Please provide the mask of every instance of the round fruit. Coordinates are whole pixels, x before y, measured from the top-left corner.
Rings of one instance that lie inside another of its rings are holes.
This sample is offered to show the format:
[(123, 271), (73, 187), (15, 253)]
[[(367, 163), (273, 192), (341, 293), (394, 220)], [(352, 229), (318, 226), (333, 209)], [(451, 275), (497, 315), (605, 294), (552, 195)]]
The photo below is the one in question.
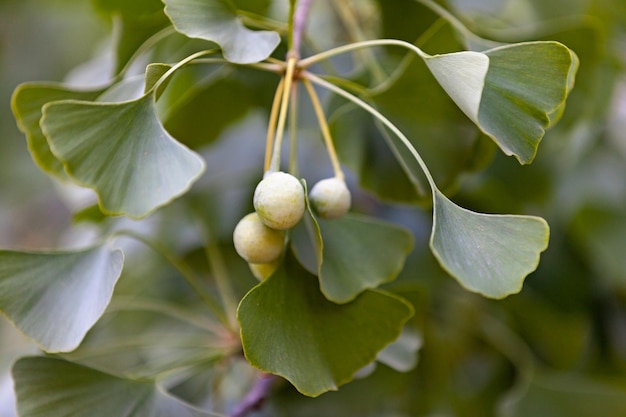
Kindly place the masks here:
[(351, 205), (351, 195), (344, 180), (336, 177), (321, 180), (314, 185), (310, 192), (309, 197), (310, 202), (315, 211), (321, 218), (328, 219), (333, 219), (338, 218), (347, 213)]
[(303, 216), (305, 208), (304, 189), (299, 180), (293, 176), (284, 172), (272, 172), (265, 175), (264, 179), (256, 187), (253, 200), (255, 210), (268, 227), (279, 230), (285, 230), (294, 226), (300, 221)]
[(256, 264), (261, 264), (270, 263), (279, 258), (283, 250), (285, 237), (284, 232), (267, 227), (261, 220), (257, 213), (250, 213), (241, 219), (235, 228), (233, 234), (233, 239), (235, 248), (238, 254), (249, 263)]

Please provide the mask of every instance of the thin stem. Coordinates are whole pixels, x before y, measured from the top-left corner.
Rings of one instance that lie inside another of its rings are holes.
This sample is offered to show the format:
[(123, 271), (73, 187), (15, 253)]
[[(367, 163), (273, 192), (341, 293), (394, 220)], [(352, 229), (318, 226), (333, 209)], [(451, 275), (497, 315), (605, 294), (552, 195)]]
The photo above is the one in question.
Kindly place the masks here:
[(288, 50), (291, 51), (293, 48), (294, 26), (294, 18), (297, 0), (290, 0), (290, 7), (288, 16), (287, 39)]
[(239, 9), (237, 11), (237, 15), (241, 17), (242, 21), (246, 26), (254, 27), (259, 29), (270, 30), (286, 34), (288, 29), (286, 23), (276, 20), (254, 13), (245, 10)]
[(269, 62), (264, 62), (245, 64), (238, 64), (232, 63), (222, 58), (201, 58), (192, 62), (192, 64), (219, 64), (217, 63), (228, 64), (239, 67), (243, 66), (249, 68), (253, 68), (269, 72), (280, 74), (284, 72), (284, 64), (275, 63)]
[[(481, 50), (498, 47), (503, 45), (503, 43), (483, 38), (475, 34), (456, 17), (445, 8), (431, 0), (414, 0), (417, 2), (429, 8), (445, 20), (464, 38), (466, 46), (470, 49), (473, 49), (471, 41), (473, 41), (476, 45), (480, 45)], [(518, 29), (516, 29), (516, 33), (520, 36), (524, 37), (524, 35), (520, 34)], [(554, 29), (551, 25), (551, 29)]]
[(295, 57), (290, 57), (287, 63), (287, 67), (284, 79), (284, 86), (277, 128), (276, 138), (274, 143), (272, 159), (271, 159), (269, 171), (280, 171), (280, 157), (286, 117), (289, 106), (289, 98), (293, 81), (293, 76), (297, 60)]
[(314, 83), (335, 93), (343, 97), (357, 105), (378, 119), (399, 138), (415, 159), (425, 175), (433, 193), (434, 194), (437, 189), (435, 182), (424, 161), (408, 139), (393, 123), (374, 108), (359, 98), (344, 90), (308, 72), (304, 72), (302, 75), (303, 79), (307, 79)]
[(440, 16), (446, 20), (460, 33), (465, 37), (472, 38), (480, 38), (473, 33), (458, 19), (446, 9), (440, 5), (430, 0), (414, 0), (417, 2), (427, 7)]
[(300, 52), (301, 42), (305, 28), (308, 15), (312, 4), (312, 0), (298, 0), (296, 9), (293, 17), (292, 40), (289, 53), (296, 58), (300, 58)]
[(308, 79), (303, 78), (302, 82), (307, 90), (317, 117), (321, 132), (324, 139), (328, 154), (332, 164), (335, 177), (344, 181), (344, 175), (340, 165), (339, 161), (331, 135), (329, 127), (322, 107), (317, 94), (311, 83)]
[(353, 43), (328, 50), (301, 60), (297, 68), (304, 69), (320, 61), (322, 61), (341, 54), (367, 48), (379, 46), (400, 46), (411, 50), (424, 59), (430, 58), (430, 56), (414, 45), (405, 41), (394, 39), (378, 39)]
[(282, 69), (283, 73), (286, 67), (286, 62), (276, 58), (274, 58), (270, 56), (271, 57), (266, 58), (266, 62), (278, 65), (280, 65), (281, 71)]
[[(344, 24), (353, 41), (358, 42), (363, 41), (367, 39), (360, 27), (355, 14), (354, 9), (349, 2), (341, 1), (333, 1), (331, 3)], [(362, 57), (367, 64), (374, 79), (377, 84), (386, 79), (386, 74), (376, 59), (375, 55), (369, 50), (363, 50)]]
[(125, 236), (137, 240), (145, 245), (161, 256), (177, 270), (224, 326), (232, 331), (228, 318), (220, 304), (215, 298), (203, 289), (201, 281), (191, 267), (183, 261), (177, 258), (164, 247), (142, 235), (130, 230), (121, 230), (115, 232), (114, 236)]
[(238, 301), (234, 294), (228, 270), (222, 253), (220, 249), (209, 222), (205, 221), (205, 217), (197, 204), (192, 204), (191, 210), (199, 223), (204, 240), (205, 253), (209, 266), (210, 271), (217, 287), (217, 290), (225, 310), (227, 316), (230, 321), (230, 329), (238, 329), (238, 324), (236, 318), (236, 313), (238, 305)]
[(298, 91), (297, 84), (292, 84), (292, 93), (290, 99), (290, 103), (291, 109), (289, 113), (290, 148), (289, 167), (289, 173), (290, 173), (298, 178), (298, 155), (297, 153), (298, 147)]
[(157, 98), (161, 93), (161, 85), (171, 76), (178, 70), (189, 63), (195, 60), (204, 56), (214, 54), (220, 51), (216, 49), (212, 49), (210, 50), (206, 50), (200, 51), (190, 55), (177, 63), (177, 64), (171, 67), (168, 71), (164, 73), (154, 85), (151, 91), (154, 91)]
[(327, 81), (332, 83), (342, 88), (350, 91), (356, 94), (363, 95), (371, 94), (372, 89), (368, 89), (368, 88), (354, 81), (337, 76), (328, 75), (324, 75), (322, 78)]
[(111, 313), (121, 311), (140, 311), (153, 312), (168, 316), (174, 319), (194, 326), (204, 331), (208, 331), (215, 334), (223, 333), (223, 326), (216, 323), (213, 317), (209, 317), (204, 315), (200, 316), (172, 305), (139, 297), (118, 295), (111, 302), (107, 309), (107, 313)]
[[(326, 49), (319, 45), (317, 41), (318, 40), (313, 37), (305, 35), (305, 40), (309, 50), (314, 54), (320, 53)], [(338, 76), (339, 73), (333, 62), (327, 60), (320, 63), (320, 64), (325, 72), (328, 74), (332, 74)]]
[(483, 337), (511, 361), (519, 371), (513, 386), (503, 397), (499, 404), (499, 411), (503, 411), (500, 415), (508, 415), (508, 409), (520, 399), (523, 395), (527, 393), (535, 372), (535, 366), (532, 352), (529, 347), (519, 336), (503, 323), (487, 314), (480, 315), (480, 329), (483, 333)]
[(284, 78), (281, 78), (277, 87), (274, 97), (271, 109), (266, 139), (266, 143), (264, 167), (264, 172), (268, 171), (270, 167), (274, 142), (274, 136), (275, 138), (277, 120), (284, 88)]
[(149, 49), (165, 38), (177, 32), (175, 30), (172, 26), (169, 26), (156, 33), (150, 37), (145, 41), (139, 47), (132, 55), (128, 60), (118, 75), (121, 79), (125, 73), (129, 70), (135, 60)]
[[(237, 299), (235, 298), (227, 268), (226, 267), (222, 253), (219, 248), (214, 239), (208, 236), (205, 246), (206, 255), (209, 261), (211, 272), (216, 284), (229, 320), (231, 329), (236, 329), (238, 326), (236, 318), (236, 313), (238, 305)], [(208, 229), (206, 234), (209, 234)]]

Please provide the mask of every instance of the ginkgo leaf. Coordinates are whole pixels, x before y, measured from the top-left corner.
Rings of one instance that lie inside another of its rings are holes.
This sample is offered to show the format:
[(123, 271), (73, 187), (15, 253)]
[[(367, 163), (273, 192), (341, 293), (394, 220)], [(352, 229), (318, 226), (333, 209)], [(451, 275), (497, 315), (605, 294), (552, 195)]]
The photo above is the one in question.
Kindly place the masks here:
[(407, 372), (416, 367), (418, 361), (418, 355), (423, 343), (421, 335), (409, 328), (405, 328), (399, 338), (380, 352), (377, 357), (377, 361), (382, 363), (399, 372)]
[(166, 132), (157, 116), (152, 94), (148, 94), (136, 100), (117, 103), (100, 103), (76, 101), (59, 101), (45, 105), (41, 125), (48, 139), (53, 154), (62, 161), (69, 176), (79, 184), (94, 189), (98, 195), (101, 208), (106, 214), (124, 214), (134, 218), (141, 218), (187, 191), (204, 170), (204, 161), (196, 154), (175, 140)]
[(439, 83), (465, 114), (474, 121), (478, 120), (478, 115), (485, 79), (490, 63), (489, 58), (483, 53), (468, 51), (432, 56), (425, 60), (427, 65)]
[(188, 310), (161, 300), (147, 299), (137, 295), (126, 298), (122, 295), (116, 295), (102, 317), (90, 330), (78, 348), (72, 352), (63, 354), (64, 359), (107, 371), (115, 375), (138, 379), (158, 379), (175, 369), (194, 367), (205, 369), (212, 367), (215, 362), (233, 353), (235, 347), (225, 346), (212, 326), (211, 317), (193, 313)]
[(507, 215), (495, 215), (476, 213), (458, 206), (436, 189), (434, 199), (434, 213), (433, 226), (430, 243), (431, 249), (443, 268), (455, 278), (467, 289), (491, 298), (502, 298), (520, 291), (525, 277), (537, 267), (540, 255), (547, 247), (549, 235), (549, 227), (543, 218), (531, 216)]
[(105, 246), (97, 246), (86, 250), (59, 252), (32, 252), (0, 251), (0, 311), (8, 317), (20, 331), (40, 345), (43, 350), (50, 352), (66, 352), (75, 349), (83, 339), (88, 331), (101, 316), (110, 301), (114, 287), (121, 273), (123, 262), (123, 253), (119, 250), (112, 250)]
[(317, 396), (350, 381), (359, 370), (376, 359), (377, 353), (400, 336), (404, 324), (413, 314), (413, 308), (400, 298), (377, 290), (367, 290), (348, 304), (336, 304), (327, 300), (320, 291), (316, 278), (303, 269), (292, 259), (287, 259), (284, 265), (270, 277), (254, 288), (242, 299), (238, 311), (238, 315), (244, 352), (249, 362), (261, 370), (285, 377), (302, 393), (309, 396)]
[[(331, 302), (344, 303), (352, 300), (367, 288), (375, 288), (384, 283), (392, 281), (402, 269), (405, 260), (413, 245), (413, 238), (410, 232), (403, 228), (377, 219), (356, 215), (346, 215), (339, 219), (329, 220), (318, 219), (323, 245), (322, 255), (318, 260), (318, 269), (321, 291)], [(368, 252), (368, 256), (362, 255)]]
[[(413, 247), (413, 236), (408, 230), (388, 222), (371, 217), (349, 213), (337, 219), (325, 220), (317, 218), (313, 213), (307, 196), (307, 211), (302, 226), (292, 229), (292, 248), (299, 262), (310, 272), (318, 275), (322, 292), (327, 299), (336, 303), (345, 303), (351, 301), (366, 289), (376, 288), (382, 284), (393, 280), (401, 270), (408, 254)], [(362, 253), (370, 253), (365, 258)]]
[(120, 377), (54, 357), (25, 357), (18, 360), (13, 366), (12, 373), (14, 378), (18, 412), (20, 416), (29, 417), (167, 417), (218, 417), (215, 414), (197, 409), (171, 396), (158, 387), (153, 380), (136, 380)]
[(486, 51), (490, 64), (485, 80), (485, 87), (482, 96), (478, 119), (479, 127), (487, 134), (494, 138), (506, 155), (514, 155), (522, 163), (530, 163), (535, 157), (539, 143), (548, 127), (552, 124), (551, 116), (563, 107), (570, 90), (573, 88), (574, 76), (578, 66), (578, 60), (574, 52), (558, 42), (531, 42), (505, 46)]
[(505, 154), (514, 155), (523, 165), (532, 162), (547, 128), (556, 120), (573, 85), (578, 63), (576, 55), (568, 48), (557, 42), (530, 42), (501, 46), (482, 52), (467, 51), (426, 57), (425, 61), (437, 80), (459, 107), (481, 130), (495, 141)]
[(62, 164), (51, 152), (47, 141), (40, 127), (39, 122), (42, 116), (42, 106), (49, 102), (68, 99), (87, 100), (92, 100), (102, 93), (103, 89), (85, 90), (87, 91), (73, 89), (61, 84), (49, 83), (26, 83), (20, 85), (14, 92), (11, 103), (13, 112), (19, 128), (26, 136), (29, 150), (33, 159), (40, 169), (58, 179), (65, 181), (69, 180)]
[(200, 38), (217, 43), (222, 49), (224, 57), (231, 62), (242, 64), (258, 62), (268, 58), (280, 42), (280, 37), (276, 32), (268, 31), (254, 31), (245, 27), (238, 16), (234, 5), (228, 0), (163, 0), (165, 4), (165, 12), (169, 17), (178, 31), (192, 38)]

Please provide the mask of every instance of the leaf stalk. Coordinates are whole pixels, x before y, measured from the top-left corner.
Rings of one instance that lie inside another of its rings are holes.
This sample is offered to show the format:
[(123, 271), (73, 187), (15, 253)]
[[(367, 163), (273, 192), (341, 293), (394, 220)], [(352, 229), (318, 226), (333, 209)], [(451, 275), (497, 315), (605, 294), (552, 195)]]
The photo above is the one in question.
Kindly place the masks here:
[(315, 112), (317, 117), (318, 121), (333, 168), (334, 173), (336, 178), (344, 180), (344, 174), (341, 168), (340, 164), (325, 115), (317, 94), (311, 83), (307, 78), (303, 78), (302, 81), (308, 93)]

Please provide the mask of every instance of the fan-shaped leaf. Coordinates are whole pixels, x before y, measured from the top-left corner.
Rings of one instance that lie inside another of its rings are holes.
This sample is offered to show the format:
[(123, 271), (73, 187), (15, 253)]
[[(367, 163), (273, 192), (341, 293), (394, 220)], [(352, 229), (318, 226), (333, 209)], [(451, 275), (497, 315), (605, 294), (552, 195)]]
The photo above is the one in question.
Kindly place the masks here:
[(304, 270), (294, 261), (289, 259), (276, 273), (254, 288), (241, 301), (238, 312), (244, 351), (249, 362), (262, 370), (283, 376), (305, 395), (317, 396), (329, 390), (336, 390), (338, 386), (350, 381), (356, 372), (375, 359), (378, 352), (398, 337), (404, 324), (412, 314), (412, 307), (400, 298), (376, 290), (367, 290), (350, 303), (338, 305), (329, 301), (320, 293), (316, 278)]
[(568, 48), (557, 42), (528, 42), (497, 47), (481, 53), (468, 51), (434, 56), (426, 59), (427, 65), (445, 90), (461, 109), (481, 130), (492, 138), (506, 155), (514, 155), (523, 164), (532, 162), (545, 131), (557, 118), (573, 85), (578, 63), (576, 55)]
[(162, 392), (153, 381), (122, 378), (57, 358), (47, 357), (25, 357), (15, 362), (12, 372), (14, 376), (18, 414), (26, 417), (173, 417), (206, 417), (217, 415), (196, 409)]
[(568, 48), (558, 42), (530, 42), (499, 47), (485, 52), (489, 59), (489, 69), (487, 73), (478, 116), (479, 127), (496, 141), (506, 155), (514, 155), (522, 163), (530, 163), (535, 157), (539, 143), (552, 122), (551, 117), (560, 111), (573, 85), (578, 63), (576, 55)]
[(48, 102), (71, 99), (82, 100), (93, 100), (104, 90), (100, 89), (87, 91), (75, 90), (61, 84), (47, 83), (27, 83), (19, 86), (15, 91), (12, 98), (12, 109), (19, 128), (26, 136), (29, 150), (33, 159), (41, 170), (61, 180), (68, 180), (62, 164), (51, 152), (48, 144), (39, 124), (42, 114), (42, 106)]
[(365, 289), (377, 287), (383, 283), (392, 281), (401, 270), (406, 257), (414, 245), (412, 235), (406, 229), (377, 219), (356, 215), (346, 215), (339, 219), (331, 220), (318, 219), (323, 245), (323, 253), (318, 262), (318, 268), (321, 290), (329, 300), (338, 303), (344, 303), (352, 300)]
[(75, 349), (80, 343), (88, 331), (102, 315), (111, 298), (114, 287), (121, 273), (123, 261), (123, 253), (119, 250), (111, 250), (104, 246), (99, 246), (80, 251), (44, 253), (5, 251), (0, 251), (0, 309), (15, 325), (18, 329), (38, 343), (46, 352), (66, 352)]
[(434, 199), (434, 219), (430, 245), (434, 254), (444, 269), (457, 279), (461, 285), (470, 290), (492, 298), (502, 298), (520, 291), (525, 277), (537, 267), (540, 253), (547, 248), (549, 229), (547, 223), (541, 218), (529, 216), (501, 215), (491, 215), (472, 212), (456, 205), (437, 190)]
[(93, 189), (97, 192), (101, 208), (108, 214), (124, 214), (139, 219), (184, 193), (204, 170), (204, 163), (199, 156), (172, 138), (164, 129), (157, 117), (152, 94), (148, 94), (137, 100), (118, 103), (99, 103), (75, 101), (61, 101), (45, 105), (41, 124), (55, 156), (63, 162), (69, 175), (78, 183)]
[(166, 5), (165, 11), (178, 31), (190, 37), (204, 39), (217, 43), (222, 49), (225, 58), (231, 62), (243, 64), (262, 61), (268, 57), (280, 43), (280, 37), (276, 32), (266, 31), (253, 31), (245, 27), (237, 15), (235, 7), (229, 0), (163, 0)]
[(397, 340), (388, 346), (378, 354), (377, 361), (382, 363), (399, 372), (408, 372), (416, 366), (418, 361), (418, 353), (422, 346), (422, 336), (411, 329), (405, 329)]
[(432, 56), (425, 61), (431, 71), (439, 83), (465, 114), (472, 120), (477, 120), (485, 78), (489, 67), (489, 59), (485, 54), (469, 51), (462, 51), (462, 52)]
[(232, 353), (236, 348), (226, 346), (216, 333), (211, 319), (201, 314), (195, 314), (166, 302), (142, 299), (138, 296), (125, 297), (117, 294), (101, 319), (94, 325), (78, 348), (70, 353), (64, 353), (64, 359), (87, 366), (105, 370), (115, 375), (133, 378), (156, 379), (175, 369), (194, 367), (205, 369), (210, 368), (214, 362)]

